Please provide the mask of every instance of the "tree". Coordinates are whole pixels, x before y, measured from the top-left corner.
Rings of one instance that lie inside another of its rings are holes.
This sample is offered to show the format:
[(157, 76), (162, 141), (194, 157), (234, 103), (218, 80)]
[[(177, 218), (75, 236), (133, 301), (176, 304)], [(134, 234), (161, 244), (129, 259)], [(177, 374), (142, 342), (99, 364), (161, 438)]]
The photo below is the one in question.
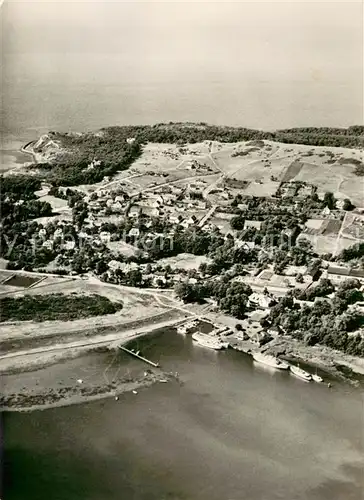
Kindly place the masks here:
[(353, 204), (351, 203), (350, 199), (347, 198), (345, 199), (344, 200), (342, 209), (346, 211), (350, 211), (354, 209), (355, 208)]
[(324, 196), (323, 202), (324, 206), (329, 208), (331, 210), (335, 208), (336, 202), (335, 198), (332, 192), (326, 192)]
[(303, 275), (301, 273), (297, 273), (296, 278), (296, 282), (299, 283), (303, 283), (304, 281)]

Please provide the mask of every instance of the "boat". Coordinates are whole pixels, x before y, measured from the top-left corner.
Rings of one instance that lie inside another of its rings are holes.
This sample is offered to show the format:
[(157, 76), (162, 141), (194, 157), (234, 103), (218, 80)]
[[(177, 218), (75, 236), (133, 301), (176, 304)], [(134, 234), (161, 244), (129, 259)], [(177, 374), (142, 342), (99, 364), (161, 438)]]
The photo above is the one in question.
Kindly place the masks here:
[(317, 368), (315, 374), (312, 374), (312, 378), (315, 382), (319, 383), (323, 383), (324, 381), (322, 377), (317, 374)]
[(306, 371), (302, 369), (298, 366), (292, 365), (290, 365), (290, 369), (293, 374), (299, 378), (300, 378), (307, 381), (311, 381), (312, 379), (312, 375)]
[(210, 335), (199, 332), (196, 332), (192, 334), (192, 339), (197, 342), (201, 346), (216, 350), (220, 350), (228, 347), (228, 343), (222, 341), (218, 338), (210, 336)]
[(312, 374), (312, 377), (313, 381), (320, 383), (323, 383), (323, 378), (316, 374)]
[(286, 363), (271, 355), (261, 354), (263, 353), (255, 352), (257, 353), (253, 353), (253, 359), (258, 362), (260, 363), (274, 368), (286, 370), (289, 368), (289, 365)]

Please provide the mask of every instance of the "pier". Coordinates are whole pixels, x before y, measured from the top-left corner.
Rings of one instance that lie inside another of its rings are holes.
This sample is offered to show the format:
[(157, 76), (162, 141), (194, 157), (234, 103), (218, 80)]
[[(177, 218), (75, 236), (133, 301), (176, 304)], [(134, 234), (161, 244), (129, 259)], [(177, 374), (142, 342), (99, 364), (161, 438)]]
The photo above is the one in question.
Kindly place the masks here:
[(119, 348), (125, 352), (139, 359), (152, 366), (156, 368), (159, 368), (159, 363), (155, 363), (150, 360), (147, 359), (135, 352), (126, 348), (127, 347), (121, 346), (119, 344), (118, 348)]

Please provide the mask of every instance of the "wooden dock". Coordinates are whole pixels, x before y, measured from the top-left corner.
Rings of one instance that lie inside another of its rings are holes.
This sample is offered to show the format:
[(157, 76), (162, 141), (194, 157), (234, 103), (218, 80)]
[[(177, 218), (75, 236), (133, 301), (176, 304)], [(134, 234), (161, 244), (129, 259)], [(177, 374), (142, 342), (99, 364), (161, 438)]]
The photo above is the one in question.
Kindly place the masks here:
[(131, 350), (130, 350), (123, 346), (118, 346), (120, 349), (129, 354), (137, 358), (154, 367), (157, 368), (160, 366), (159, 363), (155, 363), (148, 359)]

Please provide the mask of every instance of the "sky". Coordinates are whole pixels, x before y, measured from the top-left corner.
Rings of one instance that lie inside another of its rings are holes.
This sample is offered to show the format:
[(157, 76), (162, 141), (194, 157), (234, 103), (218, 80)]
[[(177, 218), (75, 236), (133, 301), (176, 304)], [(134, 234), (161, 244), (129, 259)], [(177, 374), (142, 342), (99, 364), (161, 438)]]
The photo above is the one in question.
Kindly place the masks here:
[[(222, 120), (227, 123), (243, 123), (250, 126), (273, 127), (297, 123), (345, 125), (363, 121), (363, 2), (276, 0), (232, 1), (142, 1), (80, 0), (71, 2), (51, 0), (6, 0), (1, 8), (2, 36), (2, 82), (5, 90), (6, 118), (12, 129), (27, 112), (27, 123), (35, 118), (36, 126), (63, 123), (69, 113), (75, 118), (87, 112), (93, 123), (126, 120), (150, 121), (165, 119)], [(82, 96), (83, 88), (92, 88), (103, 101), (98, 104)], [(123, 101), (112, 115), (115, 99), (112, 86)], [(75, 126), (73, 118), (67, 126)], [(37, 88), (48, 89), (41, 94)], [(27, 92), (34, 103), (31, 107)], [(133, 91), (121, 91), (129, 86)], [(76, 96), (80, 105), (76, 110)]]
[[(188, 77), (207, 79), (238, 75), (248, 78), (271, 79), (280, 78), (299, 79), (343, 79), (363, 77), (363, 8), (361, 2), (313, 2), (307, 1), (271, 2), (177, 2), (173, 1), (161, 2), (148, 1), (140, 2), (85, 1), (59, 2), (51, 0), (34, 2), (9, 0), (3, 5), (3, 54), (14, 61), (19, 54), (26, 55), (36, 71), (37, 61), (53, 54), (57, 56), (58, 70), (67, 78), (71, 72), (77, 81), (94, 72), (93, 78), (109, 80), (111, 72), (118, 79), (121, 73), (131, 78), (170, 79)], [(79, 66), (79, 55), (84, 56), (84, 67)], [(111, 61), (123, 67), (108, 67)], [(49, 64), (52, 71), (52, 59)]]

